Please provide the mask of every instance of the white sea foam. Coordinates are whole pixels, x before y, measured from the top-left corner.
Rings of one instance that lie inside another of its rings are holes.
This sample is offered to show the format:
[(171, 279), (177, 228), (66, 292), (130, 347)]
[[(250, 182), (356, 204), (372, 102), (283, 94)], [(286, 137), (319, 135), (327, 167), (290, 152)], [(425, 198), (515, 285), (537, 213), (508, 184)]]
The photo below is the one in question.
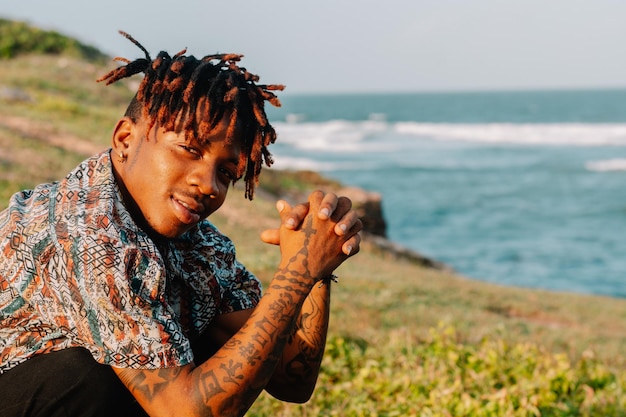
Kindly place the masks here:
[(337, 169), (337, 165), (332, 163), (313, 160), (314, 159), (295, 157), (283, 155), (277, 158), (271, 168), (282, 169), (308, 170), (315, 171), (325, 171)]
[(590, 171), (604, 172), (611, 171), (626, 171), (626, 159), (614, 158), (616, 159), (608, 159), (604, 160), (590, 161), (585, 164), (585, 168)]
[(470, 124), (400, 122), (390, 123), (382, 119), (373, 118), (373, 120), (351, 122), (353, 121), (338, 120), (316, 123), (275, 123), (281, 142), (301, 149), (312, 150), (322, 150), (326, 152), (351, 152), (363, 150), (361, 142), (371, 137), (394, 134), (402, 136), (444, 141), (463, 141), (472, 143), (585, 146), (626, 146), (626, 124), (591, 124), (575, 123), (541, 124), (514, 124), (504, 123)]
[(272, 168), (281, 169), (303, 170), (318, 171), (352, 170), (360, 170), (367, 169), (368, 165), (358, 162), (353, 163), (349, 162), (326, 162), (304, 157), (298, 157), (276, 154), (275, 162), (272, 164)]
[(353, 152), (359, 150), (361, 142), (369, 136), (375, 134), (383, 132), (389, 129), (389, 125), (385, 121), (372, 120), (357, 122), (338, 120), (319, 123), (273, 123), (279, 135), (280, 143), (285, 143), (297, 148), (305, 150), (322, 150), (326, 152)]
[(626, 146), (626, 124), (586, 124), (570, 123), (548, 124), (507, 124), (503, 123), (483, 124), (433, 124), (408, 122), (410, 123), (396, 123), (395, 130), (400, 133), (442, 140), (457, 140), (473, 142), (542, 145), (598, 146), (604, 145), (621, 146)]

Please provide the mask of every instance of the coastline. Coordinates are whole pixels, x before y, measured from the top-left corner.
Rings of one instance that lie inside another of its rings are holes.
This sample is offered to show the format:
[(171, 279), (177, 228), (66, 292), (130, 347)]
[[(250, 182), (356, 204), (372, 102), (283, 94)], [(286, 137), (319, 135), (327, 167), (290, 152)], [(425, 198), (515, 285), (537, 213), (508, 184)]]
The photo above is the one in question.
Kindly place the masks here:
[[(454, 323), (465, 343), (479, 343), (482, 338), (498, 337), (516, 343), (536, 343), (552, 351), (563, 352), (575, 359), (591, 351), (595, 357), (626, 367), (626, 356), (622, 353), (626, 342), (626, 320), (617, 319), (626, 316), (626, 299), (600, 295), (585, 294), (511, 286), (467, 278), (444, 266), (431, 264), (409, 252), (408, 256), (392, 242), (366, 235), (360, 253), (339, 268), (340, 284), (335, 288), (332, 333), (374, 340), (393, 328), (407, 328), (419, 335), (425, 335), (442, 323)], [(237, 189), (231, 191), (222, 209), (210, 218), (221, 231), (230, 237), (236, 245), (239, 257), (264, 283), (268, 283), (279, 260), (278, 248), (261, 243), (259, 235), (263, 229), (277, 227), (278, 217), (274, 206), (276, 198), (266, 191), (260, 191), (253, 201), (244, 200), (242, 191)]]

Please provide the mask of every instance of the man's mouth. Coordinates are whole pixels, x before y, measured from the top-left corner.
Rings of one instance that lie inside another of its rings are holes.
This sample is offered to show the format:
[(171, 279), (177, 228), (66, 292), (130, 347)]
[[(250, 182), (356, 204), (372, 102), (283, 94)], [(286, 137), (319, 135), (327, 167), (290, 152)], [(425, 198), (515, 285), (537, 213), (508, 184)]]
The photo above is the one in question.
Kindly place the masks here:
[(184, 201), (172, 197), (175, 207), (175, 212), (180, 221), (186, 224), (190, 224), (199, 222), (201, 217), (201, 212), (203, 211), (203, 207), (196, 204), (190, 204)]

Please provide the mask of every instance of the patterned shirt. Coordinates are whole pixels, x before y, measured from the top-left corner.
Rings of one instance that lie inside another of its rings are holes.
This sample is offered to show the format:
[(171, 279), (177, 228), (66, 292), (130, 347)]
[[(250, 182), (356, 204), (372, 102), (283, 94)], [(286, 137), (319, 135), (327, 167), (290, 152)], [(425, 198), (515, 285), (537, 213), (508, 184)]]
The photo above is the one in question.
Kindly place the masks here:
[(98, 362), (119, 367), (151, 369), (185, 365), (193, 360), (190, 340), (202, 333), (215, 317), (225, 313), (252, 308), (259, 302), (261, 290), (259, 281), (236, 260), (233, 243), (206, 220), (178, 239), (155, 243), (136, 225), (123, 203), (112, 172), (109, 150), (83, 162), (63, 180), (18, 193), (12, 197), (8, 208), (0, 213), (0, 374), (34, 355), (75, 346), (87, 347)]

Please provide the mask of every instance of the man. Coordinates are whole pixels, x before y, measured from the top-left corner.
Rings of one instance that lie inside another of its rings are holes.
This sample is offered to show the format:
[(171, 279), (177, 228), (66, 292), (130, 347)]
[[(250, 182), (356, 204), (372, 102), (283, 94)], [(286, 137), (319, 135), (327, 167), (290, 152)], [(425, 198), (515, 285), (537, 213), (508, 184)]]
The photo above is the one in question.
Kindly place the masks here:
[(238, 66), (239, 55), (215, 55), (197, 59), (181, 52), (171, 57), (163, 51), (153, 61), (146, 50), (129, 35), (122, 33), (145, 53), (146, 58), (127, 63), (101, 78), (110, 83), (141, 72), (145, 75), (123, 118), (115, 125), (111, 149), (85, 161), (61, 181), (16, 194), (0, 217), (0, 410), (0, 415), (149, 415), (154, 416), (243, 415), (264, 388), (281, 401), (306, 402), (314, 389), (325, 344), (329, 311), (330, 283), (334, 269), (359, 250), (361, 224), (348, 199), (315, 191), (306, 203), (292, 207), (280, 200), (281, 227), (262, 233), (264, 242), (280, 245), (281, 259), (273, 279), (261, 298), (259, 281), (236, 260), (233, 243), (205, 219), (222, 206), (230, 184), (243, 177), (247, 198), (252, 199), (263, 161), (268, 166), (273, 161), (267, 148), (277, 137), (264, 112), (264, 101), (280, 105), (273, 92), (283, 86), (257, 85), (258, 77)]

